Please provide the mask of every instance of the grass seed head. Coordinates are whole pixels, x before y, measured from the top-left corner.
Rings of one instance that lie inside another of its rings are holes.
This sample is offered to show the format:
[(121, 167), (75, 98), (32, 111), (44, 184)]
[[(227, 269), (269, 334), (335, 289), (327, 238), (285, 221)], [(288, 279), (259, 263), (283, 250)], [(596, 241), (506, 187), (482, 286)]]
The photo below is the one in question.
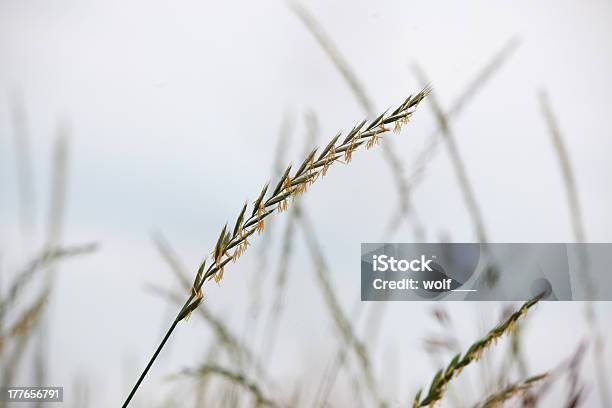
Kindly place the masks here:
[[(352, 154), (356, 147), (355, 147), (353, 142), (351, 142), (351, 144), (345, 151), (345, 153), (344, 160), (347, 164), (351, 162), (352, 158)], [(355, 140), (354, 138), (353, 141)]]
[(286, 211), (288, 208), (288, 204), (287, 199), (285, 199), (281, 201), (278, 206), (278, 212), (280, 213)]
[(220, 267), (218, 271), (215, 273), (214, 278), (215, 282), (218, 284), (219, 284), (223, 277), (224, 273), (224, 268), (222, 267)]
[(236, 221), (233, 231), (232, 236), (235, 237), (239, 235), (242, 231), (243, 221), (244, 223), (244, 216), (249, 202), (245, 202), (241, 211)]
[(379, 140), (379, 133), (375, 134), (370, 138), (369, 139), (366, 144), (366, 149), (370, 149), (377, 144), (378, 144)]
[(428, 394), (419, 404), (420, 407), (431, 406), (441, 399), (450, 381), (455, 377), (459, 375), (464, 367), (479, 360), (485, 350), (498, 339), (505, 334), (509, 333), (518, 319), (525, 316), (530, 308), (538, 302), (542, 295), (540, 295), (525, 303), (516, 311), (509, 316), (505, 321), (491, 329), (485, 337), (473, 343), (465, 353), (461, 359), (459, 354), (451, 361), (442, 375), (438, 372), (432, 381)]
[[(311, 151), (294, 174), (290, 174), (292, 166), (288, 166), (277, 183), (269, 199), (265, 199), (269, 184), (265, 184), (253, 204), (252, 212), (250, 217), (246, 217), (248, 202), (244, 204), (231, 232), (226, 224), (220, 234), (213, 252), (213, 262), (204, 273), (204, 262), (200, 267), (194, 281), (194, 291), (193, 296), (198, 296), (198, 291), (205, 280), (213, 279), (218, 283), (223, 279), (224, 267), (229, 261), (235, 261), (245, 252), (249, 245), (247, 238), (254, 233), (261, 233), (265, 227), (265, 218), (275, 211), (282, 212), (287, 210), (289, 197), (295, 198), (306, 191), (308, 187), (321, 177), (325, 175), (331, 166), (344, 154), (344, 162), (350, 163), (354, 152), (364, 143), (368, 149), (379, 143), (382, 134), (389, 131), (385, 126), (393, 124), (397, 131), (406, 122), (412, 111), (429, 91), (428, 87), (413, 97), (409, 97), (389, 116), (386, 111), (372, 121), (366, 126), (367, 121), (363, 120), (354, 126), (341, 144), (337, 144), (342, 133), (337, 133), (321, 152), (317, 159), (317, 147)], [(230, 255), (228, 251), (235, 247), (234, 253)]]

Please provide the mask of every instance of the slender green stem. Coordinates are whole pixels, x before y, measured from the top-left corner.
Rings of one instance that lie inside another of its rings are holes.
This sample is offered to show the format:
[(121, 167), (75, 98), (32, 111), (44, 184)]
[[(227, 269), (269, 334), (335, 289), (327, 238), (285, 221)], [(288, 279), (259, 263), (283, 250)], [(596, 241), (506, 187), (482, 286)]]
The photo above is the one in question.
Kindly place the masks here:
[(190, 304), (194, 297), (193, 293), (183, 306), (164, 337), (151, 358), (132, 389), (129, 394), (122, 406), (122, 408), (127, 408), (129, 404), (139, 387), (145, 377), (155, 361), (171, 335), (179, 322), (184, 309)]

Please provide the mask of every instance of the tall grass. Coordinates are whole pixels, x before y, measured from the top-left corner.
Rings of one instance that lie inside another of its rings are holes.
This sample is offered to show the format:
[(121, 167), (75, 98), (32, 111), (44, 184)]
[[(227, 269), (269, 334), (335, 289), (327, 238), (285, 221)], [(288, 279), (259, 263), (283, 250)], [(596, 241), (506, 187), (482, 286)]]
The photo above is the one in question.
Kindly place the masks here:
[[(458, 97), (453, 101), (448, 109), (444, 113), (447, 123), (451, 122), (461, 115), (466, 106), (503, 66), (516, 50), (521, 42), (514, 36), (504, 44), (500, 50), (494, 54), (488, 62), (479, 70), (473, 79), (469, 81)], [(441, 141), (440, 135), (442, 129), (439, 123), (435, 130), (428, 135), (428, 139), (426, 144), (415, 156), (414, 162), (407, 176), (410, 190), (414, 191), (417, 186), (423, 179), (425, 170), (434, 157)], [(401, 216), (401, 209), (397, 209), (391, 217), (387, 225), (385, 236), (389, 236), (397, 231), (400, 224)]]
[(528, 310), (536, 304), (541, 299), (541, 295), (531, 300), (524, 303), (518, 310), (513, 313), (504, 321), (491, 330), (481, 339), (472, 344), (464, 354), (458, 353), (450, 362), (447, 367), (438, 371), (433, 379), (426, 395), (421, 400), (421, 391), (418, 392), (414, 400), (413, 407), (424, 407), (433, 405), (442, 398), (451, 380), (460, 374), (465, 367), (479, 360), (483, 352), (505, 334), (511, 332), (519, 319), (527, 314)]
[(288, 200), (302, 194), (316, 181), (326, 175), (330, 167), (342, 160), (347, 164), (351, 161), (354, 153), (364, 145), (367, 149), (374, 147), (383, 135), (393, 130), (399, 132), (403, 124), (407, 123), (417, 106), (430, 92), (430, 87), (425, 87), (421, 92), (408, 98), (390, 113), (384, 112), (366, 125), (366, 121), (359, 122), (338, 145), (342, 133), (337, 134), (320, 152), (318, 148), (313, 149), (295, 172), (291, 175), (292, 165), (288, 166), (270, 194), (266, 195), (270, 185), (266, 183), (247, 214), (248, 203), (244, 204), (232, 228), (226, 224), (222, 229), (216, 244), (211, 254), (211, 262), (207, 265), (206, 258), (198, 268), (189, 296), (173, 321), (164, 337), (124, 402), (123, 407), (127, 407), (146, 375), (178, 324), (196, 310), (203, 300), (203, 286), (206, 281), (213, 279), (218, 283), (222, 280), (225, 268), (229, 262), (237, 260), (249, 247), (249, 239), (254, 233), (264, 231), (266, 218), (275, 212), (285, 211), (288, 207)]
[[(586, 243), (587, 241), (583, 218), (575, 174), (567, 147), (557, 119), (552, 109), (548, 95), (545, 91), (540, 91), (539, 98), (541, 110), (549, 130), (555, 154), (557, 158), (566, 193), (575, 242), (580, 243)], [(597, 373), (598, 388), (602, 404), (606, 406), (612, 406), (612, 399), (610, 395), (608, 374), (604, 362), (604, 346), (605, 342), (595, 310), (590, 301), (586, 305), (586, 316), (595, 341), (594, 356), (594, 363)], [(587, 295), (590, 299), (597, 299), (597, 287), (590, 270), (590, 261), (584, 248), (579, 248), (579, 266), (582, 277), (581, 282), (585, 287)]]
[[(465, 162), (461, 155), (454, 135), (451, 129), (449, 121), (446, 115), (440, 105), (434, 94), (429, 99), (429, 104), (441, 130), (454, 171), (457, 177), (457, 181), (462, 192), (465, 203), (473, 222), (476, 231), (478, 242), (483, 243), (488, 243), (488, 235), (485, 228), (482, 212), (476, 198), (473, 186), (468, 176)], [(421, 83), (427, 83), (428, 81), (423, 70), (415, 63), (413, 66), (413, 71)]]
[(35, 225), (36, 203), (34, 188), (30, 143), (30, 136), (26, 110), (24, 106), (23, 95), (19, 92), (15, 92), (11, 101), (11, 118), (13, 123), (15, 146), (15, 154), (17, 169), (19, 207), (18, 205), (22, 239), (24, 244), (29, 240), (30, 226)]
[[(46, 248), (22, 267), (8, 284), (6, 291), (0, 294), (0, 338), (1, 386), (12, 386), (22, 364), (28, 345), (32, 340), (48, 301), (51, 290), (49, 286), (43, 284), (41, 289), (36, 289), (36, 284), (43, 279), (35, 279), (46, 269), (57, 263), (70, 258), (91, 253), (97, 249), (97, 245), (92, 244), (78, 246)], [(0, 402), (0, 407), (5, 406), (5, 402)], [(33, 292), (35, 296), (27, 296)], [(25, 304), (24, 308), (19, 306)]]
[(494, 393), (489, 396), (483, 401), (475, 405), (474, 408), (496, 408), (501, 406), (512, 398), (523, 396), (549, 376), (545, 373), (538, 375), (532, 376), (526, 379), (513, 383)]
[(254, 397), (255, 402), (254, 406), (259, 407), (265, 407), (276, 408), (281, 406), (263, 393), (263, 391), (255, 381), (247, 377), (241, 373), (235, 372), (221, 366), (213, 364), (205, 364), (195, 370), (186, 370), (181, 374), (203, 378), (214, 375), (219, 376), (232, 383), (237, 385), (246, 390)]

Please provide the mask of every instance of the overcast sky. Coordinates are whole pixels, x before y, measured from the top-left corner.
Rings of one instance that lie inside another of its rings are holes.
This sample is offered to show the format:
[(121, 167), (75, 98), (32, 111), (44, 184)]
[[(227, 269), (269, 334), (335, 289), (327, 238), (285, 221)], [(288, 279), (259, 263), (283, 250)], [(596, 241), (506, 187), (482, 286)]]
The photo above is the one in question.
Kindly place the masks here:
[[(95, 241), (102, 246), (96, 254), (67, 262), (61, 266), (50, 309), (52, 333), (50, 341), (53, 384), (64, 385), (69, 399), (77, 376), (91, 383), (94, 406), (116, 406), (152, 352), (176, 309), (144, 289), (147, 283), (177, 287), (151, 241), (151, 232), (162, 231), (191, 270), (210, 251), (223, 224), (234, 219), (245, 199), (253, 199), (271, 175), (276, 142), (284, 115), (294, 118), (295, 126), (286, 162), (297, 161), (304, 145), (306, 111), (317, 115), (323, 145), (339, 130), (348, 129), (365, 115), (336, 69), (285, 2), (44, 1), (2, 0), (0, 4), (0, 242), (3, 271), (16, 270), (46, 239), (52, 147), (61, 126), (69, 132), (69, 179), (62, 243), (73, 244)], [(444, 107), (449, 107), (475, 75), (510, 39), (518, 38), (520, 46), (465, 107), (452, 126), (490, 236), (493, 242), (566, 242), (574, 240), (563, 183), (549, 133), (538, 104), (538, 91), (546, 90), (564, 135), (574, 168), (589, 242), (612, 241), (611, 191), (612, 71), (612, 3), (604, 1), (478, 2), (349, 1), (316, 1), (306, 3), (351, 63), (381, 112), (420, 88), (410, 68), (416, 62), (423, 67)], [(337, 293), (348, 313), (355, 310), (359, 294), (359, 243), (379, 241), (398, 198), (380, 148), (357, 156), (351, 166), (339, 166), (308, 192), (304, 203), (327, 255)], [(312, 265), (299, 233), (279, 346), (270, 371), (298, 380), (301, 374), (317, 379), (338, 342), (313, 277)], [(397, 388), (387, 391), (406, 399), (433, 376), (434, 369), (421, 348), (421, 339), (434, 326), (427, 312), (432, 305), (400, 302), (387, 306), (375, 358), (377, 375), (385, 379), (385, 361), (394, 361), (388, 350), (399, 351)], [(412, 198), (428, 240), (474, 241), (476, 235), (448, 158), (443, 148), (432, 160)], [(552, 367), (569, 354), (587, 332), (582, 304), (542, 304), (530, 320), (527, 341), (534, 372)], [(203, 322), (194, 319), (180, 328), (143, 386), (141, 404), (168, 392), (164, 376), (199, 362), (213, 339)], [(227, 270), (223, 284), (207, 291), (207, 304), (242, 336), (259, 246), (254, 239), (251, 253)], [(22, 100), (31, 147), (35, 189), (34, 214), (25, 237), (20, 232), (14, 130), (10, 108)], [(424, 104), (392, 144), (408, 170), (435, 127), (435, 118)], [(502, 306), (451, 304), (466, 346), (495, 321)], [(607, 333), (611, 336), (612, 307), (602, 304), (598, 307)], [(409, 224), (403, 224), (393, 240), (408, 242), (416, 239)], [(279, 219), (272, 228), (275, 245), (283, 222)], [(275, 266), (268, 269), (265, 291), (271, 286)], [(269, 257), (276, 266), (277, 244)], [(612, 353), (605, 360), (612, 368)]]

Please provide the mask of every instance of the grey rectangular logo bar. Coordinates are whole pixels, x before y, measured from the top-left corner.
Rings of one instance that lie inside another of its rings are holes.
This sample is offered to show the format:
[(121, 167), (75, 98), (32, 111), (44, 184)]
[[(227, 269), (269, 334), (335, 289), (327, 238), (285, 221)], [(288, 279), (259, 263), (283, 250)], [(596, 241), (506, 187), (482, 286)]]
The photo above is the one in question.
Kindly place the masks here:
[(604, 243), (577, 244), (569, 243), (498, 243), (490, 244), (468, 243), (361, 243), (361, 301), (428, 301), (433, 300), (464, 301), (526, 301), (544, 292), (544, 300), (580, 301), (599, 300), (612, 300), (612, 277), (609, 270), (612, 265), (612, 244)]
[(63, 402), (63, 387), (11, 387), (4, 386), (0, 388), (0, 401), (5, 402), (25, 402), (29, 403), (36, 402)]

